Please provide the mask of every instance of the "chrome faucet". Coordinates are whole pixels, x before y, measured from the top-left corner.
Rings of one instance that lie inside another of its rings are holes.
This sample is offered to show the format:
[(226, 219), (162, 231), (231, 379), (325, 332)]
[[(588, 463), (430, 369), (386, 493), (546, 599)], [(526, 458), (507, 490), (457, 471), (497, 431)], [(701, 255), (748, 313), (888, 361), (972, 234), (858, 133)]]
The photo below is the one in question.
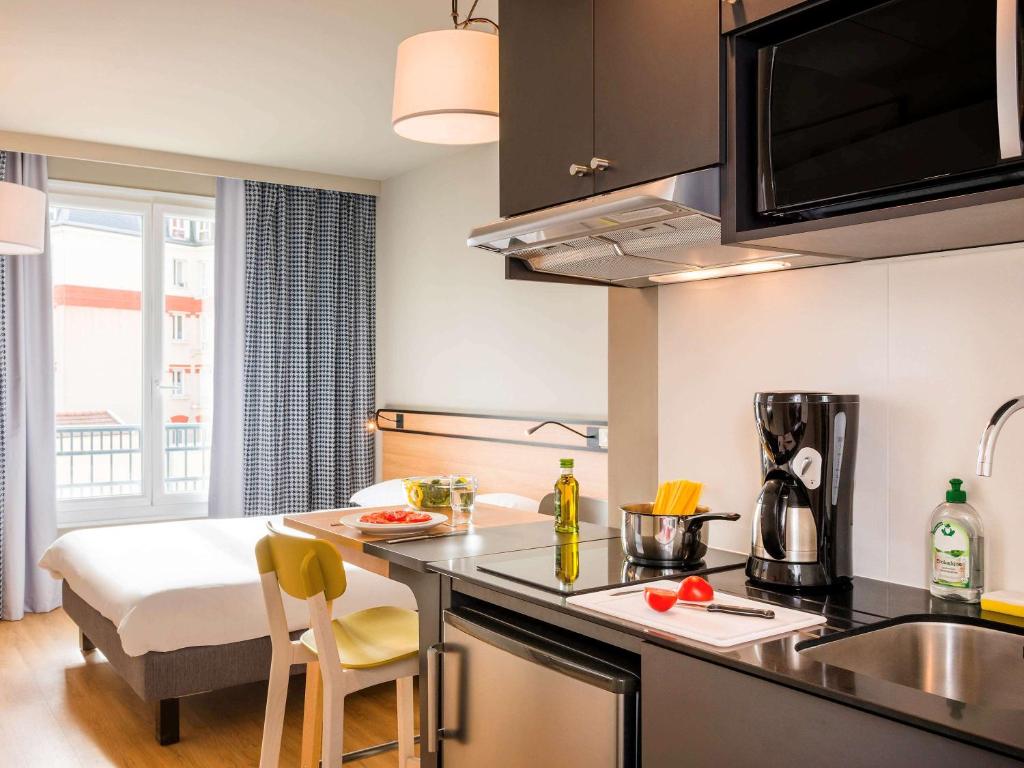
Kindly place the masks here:
[(977, 469), (977, 475), (987, 477), (991, 476), (994, 451), (999, 434), (1004, 424), (1015, 412), (1024, 409), (1024, 396), (1019, 396), (1006, 402), (997, 409), (991, 418), (983, 433), (979, 446)]

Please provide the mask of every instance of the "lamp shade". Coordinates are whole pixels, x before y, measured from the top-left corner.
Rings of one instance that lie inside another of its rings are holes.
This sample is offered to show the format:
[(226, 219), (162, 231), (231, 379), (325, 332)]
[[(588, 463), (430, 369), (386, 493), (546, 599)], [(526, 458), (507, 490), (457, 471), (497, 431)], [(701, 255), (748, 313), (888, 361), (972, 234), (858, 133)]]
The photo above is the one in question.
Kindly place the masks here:
[(422, 142), (442, 144), (477, 144), (498, 141), (498, 35), (467, 29), (449, 29), (418, 34), (404, 40), (398, 48), (397, 56), (392, 119), (394, 131), (403, 137)]
[(44, 193), (36, 189), (22, 185), (6, 182), (0, 182), (0, 255), (37, 255), (43, 253), (46, 218), (46, 197)]

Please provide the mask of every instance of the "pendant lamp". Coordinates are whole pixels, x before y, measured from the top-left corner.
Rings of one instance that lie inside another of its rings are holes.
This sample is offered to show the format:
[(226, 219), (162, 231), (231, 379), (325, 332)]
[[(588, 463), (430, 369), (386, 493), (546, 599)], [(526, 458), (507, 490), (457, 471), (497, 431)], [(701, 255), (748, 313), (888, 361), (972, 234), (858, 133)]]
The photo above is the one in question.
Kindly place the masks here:
[(0, 182), (0, 255), (27, 256), (39, 255), (43, 252), (46, 218), (46, 195), (37, 189), (8, 182)]
[[(498, 25), (491, 20), (472, 16), (478, 2), (473, 3), (465, 19), (459, 20), (457, 0), (453, 0), (451, 13), (454, 29), (426, 32), (409, 37), (400, 44), (397, 54), (392, 120), (393, 128), (398, 135), (421, 142), (454, 145), (467, 145), (498, 141)], [(494, 33), (468, 29), (471, 24), (487, 24), (493, 27)]]

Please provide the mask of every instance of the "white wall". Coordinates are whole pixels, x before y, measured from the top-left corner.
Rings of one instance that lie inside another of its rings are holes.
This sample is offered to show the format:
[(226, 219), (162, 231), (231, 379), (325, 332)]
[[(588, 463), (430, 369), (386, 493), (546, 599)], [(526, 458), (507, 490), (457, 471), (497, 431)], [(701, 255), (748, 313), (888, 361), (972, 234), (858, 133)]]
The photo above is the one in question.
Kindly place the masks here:
[(377, 398), (380, 405), (499, 414), (546, 415), (601, 419), (607, 416), (607, 289), (595, 287), (559, 285), (505, 280), (503, 258), (465, 246), (470, 228), (498, 219), (498, 175), (497, 146), (489, 145), (468, 150), (383, 182), (378, 207), (377, 290)]
[(1009, 423), (1000, 440), (992, 478), (977, 478), (975, 472), (978, 437), (996, 407), (1011, 396), (1024, 394), (1024, 245), (695, 283), (659, 288), (659, 478), (688, 477), (706, 482), (704, 501), (717, 510), (741, 512), (741, 522), (712, 524), (711, 544), (745, 553), (749, 548), (751, 510), (760, 486), (757, 440), (753, 428), (752, 397), (757, 390), (798, 389), (854, 393), (862, 397), (855, 486), (854, 567), (856, 574), (924, 587), (926, 581), (925, 531), (932, 508), (943, 500), (948, 477), (965, 478), (969, 499), (981, 512), (986, 525), (987, 588), (1024, 588), (1024, 426), (1024, 415)]

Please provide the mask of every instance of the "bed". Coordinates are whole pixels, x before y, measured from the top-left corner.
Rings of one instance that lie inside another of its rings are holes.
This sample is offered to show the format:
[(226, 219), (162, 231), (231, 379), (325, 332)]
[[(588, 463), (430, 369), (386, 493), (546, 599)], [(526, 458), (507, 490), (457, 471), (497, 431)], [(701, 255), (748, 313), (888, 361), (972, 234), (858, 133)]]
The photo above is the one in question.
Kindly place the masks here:
[[(254, 554), (255, 543), (265, 534), (269, 518), (242, 518), (226, 520), (193, 520), (78, 530), (63, 535), (47, 550), (39, 564), (63, 583), (64, 610), (78, 626), (83, 652), (97, 647), (142, 700), (154, 705), (156, 738), (163, 745), (179, 740), (179, 699), (185, 696), (268, 679), (271, 649)], [(416, 609), (411, 591), (403, 585), (346, 563), (348, 590), (333, 606), (336, 616), (383, 603)], [(286, 612), (290, 630), (296, 635), (306, 628), (306, 606), (288, 597)]]
[[(63, 583), (64, 609), (79, 627), (83, 651), (98, 648), (140, 698), (155, 705), (157, 740), (164, 745), (179, 740), (179, 699), (185, 696), (268, 679), (271, 649), (254, 556), (255, 543), (265, 533), (268, 517), (158, 523), (74, 531), (57, 540), (39, 563)], [(388, 480), (358, 492), (350, 501), (361, 506), (405, 503), (401, 477), (438, 473), (472, 474), (480, 479), (480, 501), (534, 511), (540, 498), (549, 492), (561, 455), (575, 456), (577, 476), (589, 496), (607, 496), (607, 451), (582, 435), (598, 435), (605, 423), (559, 419), (575, 429), (568, 432), (551, 426), (527, 435), (525, 429), (548, 419), (385, 409), (381, 411), (382, 473)], [(411, 590), (399, 583), (345, 562), (349, 588), (333, 607), (338, 615), (383, 603), (416, 609)], [(285, 608), (293, 636), (306, 629), (306, 607), (290, 598)]]

